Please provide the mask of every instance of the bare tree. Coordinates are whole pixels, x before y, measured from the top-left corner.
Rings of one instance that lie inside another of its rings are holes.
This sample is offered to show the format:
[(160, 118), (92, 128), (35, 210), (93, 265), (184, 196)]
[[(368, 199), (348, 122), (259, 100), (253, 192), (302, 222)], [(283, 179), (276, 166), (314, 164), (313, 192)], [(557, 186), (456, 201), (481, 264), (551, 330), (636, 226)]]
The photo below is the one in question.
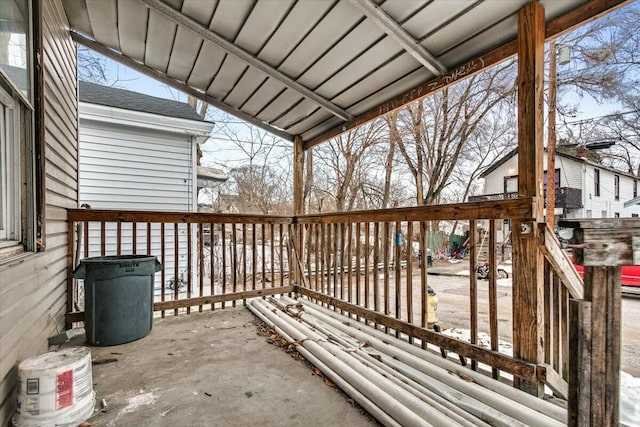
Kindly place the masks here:
[(471, 142), (480, 138), (486, 127), (491, 125), (490, 113), (494, 107), (511, 100), (515, 92), (515, 74), (512, 61), (476, 75), (442, 91), (424, 100), (407, 106), (398, 113), (398, 120), (388, 122), (393, 126), (390, 130), (391, 135), (397, 135), (398, 147), (416, 186), (416, 205), (427, 205), (441, 202), (446, 189), (453, 184), (452, 176), (461, 157), (470, 150)]

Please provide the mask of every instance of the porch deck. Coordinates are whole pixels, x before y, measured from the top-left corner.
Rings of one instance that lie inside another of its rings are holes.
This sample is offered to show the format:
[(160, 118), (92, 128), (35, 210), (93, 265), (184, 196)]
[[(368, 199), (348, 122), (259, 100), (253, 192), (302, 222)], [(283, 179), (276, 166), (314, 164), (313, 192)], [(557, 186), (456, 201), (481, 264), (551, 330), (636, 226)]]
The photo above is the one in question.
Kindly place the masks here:
[(267, 342), (268, 337), (257, 335), (256, 319), (244, 306), (155, 320), (151, 333), (141, 340), (117, 346), (91, 348), (93, 360), (116, 358), (118, 362), (93, 365), (94, 387), (98, 404), (105, 398), (108, 411), (97, 413), (90, 421), (93, 426), (129, 425), (134, 426), (174, 426), (178, 425), (201, 426), (234, 426), (251, 425), (270, 426), (293, 425), (318, 426), (328, 425), (373, 426), (378, 424), (350, 403), (346, 396), (333, 387), (329, 386), (304, 363), (293, 360), (289, 354)]

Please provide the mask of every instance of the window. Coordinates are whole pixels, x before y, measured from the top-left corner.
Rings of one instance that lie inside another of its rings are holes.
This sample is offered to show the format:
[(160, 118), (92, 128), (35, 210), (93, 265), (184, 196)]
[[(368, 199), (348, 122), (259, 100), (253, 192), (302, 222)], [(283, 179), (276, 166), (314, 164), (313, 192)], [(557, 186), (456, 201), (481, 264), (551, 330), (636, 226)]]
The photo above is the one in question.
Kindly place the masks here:
[(26, 0), (2, 0), (2, 20), (0, 20), (0, 261), (22, 252), (35, 250), (35, 178), (33, 132), (32, 120), (33, 115), (31, 83), (32, 80), (30, 2)]
[(600, 170), (598, 169), (594, 169), (594, 196), (599, 197), (600, 195)]
[(620, 214), (619, 212), (615, 212), (614, 215), (615, 218), (620, 218)]
[(633, 213), (635, 214), (631, 214), (631, 217), (634, 218), (638, 218), (639, 216), (640, 215)]
[(633, 183), (633, 198), (639, 197), (638, 196), (638, 184), (637, 180), (634, 180)]
[(614, 178), (614, 194), (615, 200), (620, 200), (620, 177), (617, 175), (615, 175)]
[(592, 211), (590, 210), (586, 210), (586, 215), (585, 213), (586, 218), (592, 218)]

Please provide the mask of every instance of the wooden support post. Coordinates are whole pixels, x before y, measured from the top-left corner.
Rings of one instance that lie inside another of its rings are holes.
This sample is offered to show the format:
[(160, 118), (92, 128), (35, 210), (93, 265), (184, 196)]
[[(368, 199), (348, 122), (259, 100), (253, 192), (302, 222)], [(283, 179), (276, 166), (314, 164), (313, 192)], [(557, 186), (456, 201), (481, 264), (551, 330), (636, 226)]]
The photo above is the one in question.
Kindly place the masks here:
[[(543, 362), (544, 352), (543, 309), (544, 298), (543, 269), (543, 257), (537, 247), (535, 235), (536, 223), (543, 220), (543, 208), (544, 204), (542, 187), (543, 167), (543, 92), (544, 62), (544, 41), (545, 35), (544, 8), (537, 2), (531, 2), (519, 11), (518, 40), (518, 143), (519, 150), (518, 163), (518, 192), (520, 197), (534, 197), (530, 218), (519, 218), (513, 222), (514, 276), (513, 301), (513, 335), (514, 357), (537, 364)], [(534, 395), (542, 395), (543, 387), (540, 381), (529, 382), (516, 379), (516, 386)]]
[[(569, 381), (571, 394), (580, 400), (582, 404), (575, 404), (569, 407), (569, 417), (570, 425), (615, 426), (619, 425), (619, 394), (621, 303), (621, 265), (640, 265), (640, 220), (633, 218), (622, 219), (564, 220), (559, 222), (559, 226), (574, 228), (573, 238), (575, 262), (584, 266), (584, 298), (591, 306), (590, 331), (591, 345), (574, 347), (574, 341), (570, 342), (572, 356), (581, 360), (590, 359), (590, 365), (586, 367), (574, 366), (576, 360), (570, 359)], [(581, 324), (574, 324), (571, 318), (570, 329), (570, 339), (580, 332)]]
[(570, 320), (569, 344), (573, 350), (570, 354), (569, 391), (568, 408), (569, 412), (568, 427), (574, 427), (585, 426), (589, 425), (589, 416), (591, 405), (590, 379), (591, 363), (591, 339), (592, 335), (591, 324), (591, 302), (580, 300), (571, 300), (570, 305)]
[[(294, 154), (293, 194), (293, 199), (294, 216), (301, 215), (304, 211), (303, 188), (304, 166), (304, 157), (303, 142), (300, 136), (294, 138)], [(303, 258), (303, 226), (296, 223), (294, 226), (295, 240), (291, 239), (295, 242), (295, 247), (293, 252), (293, 256), (302, 262)], [(296, 286), (301, 284), (303, 271), (299, 268), (299, 264), (295, 259), (290, 261), (290, 267)]]

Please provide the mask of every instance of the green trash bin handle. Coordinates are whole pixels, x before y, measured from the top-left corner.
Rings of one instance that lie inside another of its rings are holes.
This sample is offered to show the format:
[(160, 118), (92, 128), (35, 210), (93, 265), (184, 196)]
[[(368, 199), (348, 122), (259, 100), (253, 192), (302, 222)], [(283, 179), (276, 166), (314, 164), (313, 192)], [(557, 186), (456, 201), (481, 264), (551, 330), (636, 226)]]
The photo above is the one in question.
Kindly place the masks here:
[[(77, 279), (85, 279), (86, 277), (86, 264), (81, 262), (79, 266), (73, 271), (73, 277)], [(155, 260), (154, 268), (154, 272), (158, 272), (162, 271), (163, 267), (162, 263), (158, 261), (157, 257), (153, 259)]]

